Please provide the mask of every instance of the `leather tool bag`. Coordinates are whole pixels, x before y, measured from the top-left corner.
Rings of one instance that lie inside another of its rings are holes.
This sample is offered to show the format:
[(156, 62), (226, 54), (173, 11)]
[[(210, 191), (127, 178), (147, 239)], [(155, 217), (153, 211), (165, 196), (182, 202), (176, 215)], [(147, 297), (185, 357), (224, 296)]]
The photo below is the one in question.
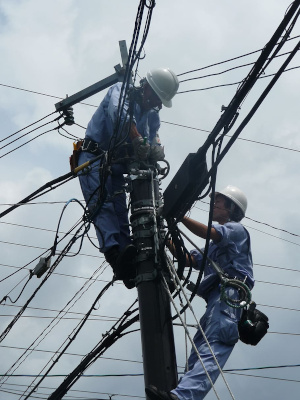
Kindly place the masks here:
[(251, 302), (248, 309), (244, 309), (242, 315), (241, 319), (238, 326), (240, 339), (243, 343), (253, 345), (253, 346), (257, 345), (260, 341), (266, 334), (269, 327), (269, 320), (267, 316), (256, 308), (256, 302)]

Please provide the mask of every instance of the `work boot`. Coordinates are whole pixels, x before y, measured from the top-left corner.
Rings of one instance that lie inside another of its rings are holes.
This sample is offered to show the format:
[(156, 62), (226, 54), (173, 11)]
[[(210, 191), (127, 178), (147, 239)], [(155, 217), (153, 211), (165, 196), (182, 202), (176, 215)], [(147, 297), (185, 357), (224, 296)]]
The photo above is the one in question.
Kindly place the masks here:
[(124, 285), (129, 289), (135, 288), (135, 284), (134, 279), (136, 275), (135, 261), (135, 257), (137, 253), (137, 250), (135, 246), (131, 244), (128, 244), (122, 251), (118, 259), (118, 263), (120, 270), (121, 279), (123, 279)]
[(179, 399), (176, 395), (171, 392), (162, 391), (158, 389), (154, 386), (152, 385), (150, 385), (144, 389), (148, 397), (152, 400), (179, 400)]
[(119, 246), (118, 247), (117, 245), (112, 247), (106, 252), (104, 254), (106, 260), (111, 266), (113, 270), (115, 280), (121, 279), (118, 266), (118, 259), (120, 255)]
[(134, 259), (137, 253), (135, 246), (129, 243), (120, 253), (119, 246), (114, 246), (104, 253), (106, 261), (110, 264), (113, 270), (114, 274), (114, 280), (124, 280), (124, 284), (129, 288), (134, 288), (134, 283), (128, 281), (131, 280), (135, 277)]

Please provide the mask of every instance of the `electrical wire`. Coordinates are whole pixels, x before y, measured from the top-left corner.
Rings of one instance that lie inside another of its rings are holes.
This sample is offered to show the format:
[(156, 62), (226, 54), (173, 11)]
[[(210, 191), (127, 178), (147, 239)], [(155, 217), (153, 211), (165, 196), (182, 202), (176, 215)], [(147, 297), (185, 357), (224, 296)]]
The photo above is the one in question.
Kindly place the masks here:
[[(244, 218), (256, 223), (269, 227), (275, 230), (278, 230), (291, 235), (293, 236), (300, 237), (300, 235), (292, 232), (285, 229), (276, 227), (266, 222), (260, 221), (257, 220), (247, 216), (244, 217)], [(207, 212), (207, 211), (196, 206), (194, 207), (202, 211)], [(202, 200), (200, 201), (204, 204), (209, 204), (208, 202)], [(265, 232), (263, 232), (267, 234), (269, 233)], [(280, 238), (276, 236), (274, 236), (277, 238)], [(247, 226), (250, 228), (253, 228), (251, 227)], [(253, 229), (255, 229), (254, 227)], [(260, 232), (262, 232), (261, 230)]]
[[(248, 63), (240, 65), (218, 72), (200, 76), (191, 78), (188, 78), (180, 81), (180, 83), (183, 83), (189, 81), (207, 78), (216, 76), (221, 75), (234, 70), (246, 67), (247, 66), (254, 65), (255, 63), (256, 62), (252, 62)], [(282, 56), (290, 54), (290, 51), (275, 56), (274, 58), (283, 57)], [(273, 58), (269, 56), (268, 60), (271, 61)]]
[[(223, 61), (208, 65), (208, 66), (203, 67), (195, 69), (178, 74), (176, 75), (179, 76), (186, 75), (186, 74), (195, 72), (206, 69), (229, 62), (245, 57), (253, 54), (261, 52), (263, 49), (264, 48), (246, 53), (242, 55), (231, 58)], [(287, 41), (293, 40), (300, 37), (300, 35), (298, 35), (287, 39)]]
[[(216, 391), (215, 387), (207, 370), (202, 359), (196, 346), (190, 335), (189, 331), (187, 327), (184, 323), (184, 321), (181, 315), (181, 314), (177, 308), (170, 291), (167, 283), (164, 276), (162, 276), (163, 281), (165, 286), (166, 293), (168, 294), (171, 302), (180, 320), (182, 325), (184, 328), (188, 338), (199, 360), (206, 375), (215, 394), (218, 400), (220, 400), (220, 398), (217, 392)], [(206, 336), (203, 332), (203, 337), (205, 340), (217, 365), (219, 366), (219, 365), (217, 360), (207, 340)], [(176, 272), (174, 269), (172, 272), (176, 278)], [(180, 285), (180, 281), (178, 278), (177, 284)], [(199, 328), (202, 332), (203, 330), (202, 329), (200, 325)], [(184, 294), (184, 290), (182, 287), (181, 290)], [(188, 300), (186, 297), (186, 301), (188, 302)], [(221, 368), (219, 367), (220, 371), (221, 373)], [(226, 380), (225, 378), (225, 383), (227, 383)], [(174, 283), (176, 284), (176, 280)], [(231, 392), (229, 388), (230, 394)], [(233, 394), (232, 397), (234, 399)]]
[[(252, 140), (250, 139), (238, 137), (237, 140), (240, 140), (256, 144), (272, 147), (284, 150), (296, 152), (300, 153), (300, 150), (295, 149), (277, 145), (272, 144), (264, 142)], [(160, 121), (163, 123), (181, 127), (193, 130), (201, 131), (205, 132), (210, 133), (210, 131), (198, 128), (188, 126), (180, 124), (168, 122), (166, 121)], [(227, 134), (227, 135), (225, 136), (229, 138), (233, 136)]]
[[(69, 310), (75, 305), (87, 290), (96, 282), (98, 277), (102, 274), (104, 262), (97, 270), (93, 272), (92, 276), (83, 285), (72, 297), (62, 309), (57, 314), (52, 320), (44, 329), (40, 335), (35, 339), (15, 362), (11, 366), (6, 372), (6, 377), (10, 372), (14, 373), (37, 347), (50, 333), (64, 317)], [(112, 283), (110, 282), (103, 288), (107, 288)], [(7, 381), (2, 378), (0, 381), (3, 385), (3, 381)], [(86, 317), (85, 313), (84, 316), (81, 320), (82, 322)], [(55, 352), (56, 355), (60, 349)], [(65, 341), (60, 348), (64, 345)], [(96, 277), (96, 279), (92, 278)]]
[[(34, 383), (36, 381), (35, 380), (29, 385), (26, 391), (25, 390), (23, 394), (24, 396), (28, 390), (29, 392), (24, 399), (25, 400), (29, 398), (32, 393), (37, 389), (39, 385), (49, 373), (53, 368), (71, 344), (76, 338), (78, 334), (81, 330), (100, 299), (111, 286), (113, 282), (111, 282), (105, 286), (100, 292), (97, 296), (89, 310), (81, 321), (74, 330), (73, 329), (72, 336), (68, 334), (68, 341), (67, 343), (60, 352), (47, 370), (45, 374), (34, 386), (30, 391), (30, 389)], [(46, 367), (47, 365), (41, 370), (43, 371)]]
[[(74, 389), (70, 389), (69, 392), (82, 393), (102, 395), (115, 396), (126, 397), (139, 398), (144, 399), (144, 396), (141, 396), (129, 394), (111, 393), (105, 392), (101, 392), (97, 391), (97, 392), (85, 390)], [(23, 387), (27, 385), (17, 384), (8, 384), (8, 383), (5, 385), (10, 386)], [(56, 388), (45, 386), (40, 386), (39, 389), (46, 389), (53, 390)], [(66, 399), (68, 396), (63, 397)]]
[[(243, 80), (241, 81), (240, 81), (229, 83), (216, 85), (205, 87), (206, 88), (191, 89), (177, 92), (177, 95), (182, 94), (188, 93), (192, 92), (205, 91), (218, 88), (233, 86), (239, 85), (243, 83), (245, 81)], [(276, 76), (276, 73), (272, 73), (272, 74), (265, 75), (258, 78), (259, 79), (267, 78), (269, 77)], [(292, 67), (283, 71), (283, 73), (296, 69), (300, 68), (300, 66), (294, 66), (296, 67)]]
[(56, 127), (41, 133), (21, 145), (18, 146), (12, 150), (8, 151), (8, 152), (0, 156), (0, 159), (15, 151), (29, 143), (45, 134), (53, 131), (59, 129), (59, 127)]
[(94, 348), (82, 361), (65, 379), (63, 383), (55, 390), (49, 398), (49, 400), (54, 400), (58, 398), (62, 398), (73, 385), (82, 375), (85, 370), (93, 363), (119, 338), (123, 336), (122, 332), (125, 330), (139, 319), (139, 315), (135, 315), (135, 316), (128, 320), (129, 316), (137, 310), (130, 311), (130, 310), (136, 302), (136, 300), (128, 309), (119, 320), (111, 329)]
[[(47, 118), (57, 112), (55, 111), (38, 120), (33, 123), (32, 123), (17, 131), (0, 140), (0, 143), (6, 140), (7, 140), (17, 134), (26, 129)], [(45, 124), (39, 127), (39, 128), (46, 125)], [(29, 133), (34, 131), (33, 130), (29, 132)], [(2, 147), (0, 148), (1, 150), (2, 148)], [(53, 122), (52, 120), (51, 122)]]
[(46, 273), (46, 275), (38, 287), (37, 287), (21, 309), (18, 313), (5, 329), (0, 336), (0, 343), (5, 338), (17, 321), (26, 309), (37, 293), (49, 278), (50, 277), (52, 273), (67, 253), (68, 253), (70, 249), (76, 241), (77, 240), (76, 235), (81, 231), (82, 227), (83, 226), (80, 226), (73, 237), (67, 244), (58, 256)]
[[(1, 150), (6, 147), (13, 143), (14, 143), (19, 140), (33, 132), (45, 126), (55, 122), (59, 120), (61, 117), (61, 115), (58, 116), (58, 117), (51, 121), (47, 122), (42, 125), (35, 128), (30, 131), (25, 133), (17, 138), (2, 146), (0, 149)], [(21, 131), (19, 131), (15, 133), (6, 138), (7, 139), (12, 136)], [(29, 125), (30, 126), (34, 124)], [(3, 140), (5, 140), (4, 138)]]

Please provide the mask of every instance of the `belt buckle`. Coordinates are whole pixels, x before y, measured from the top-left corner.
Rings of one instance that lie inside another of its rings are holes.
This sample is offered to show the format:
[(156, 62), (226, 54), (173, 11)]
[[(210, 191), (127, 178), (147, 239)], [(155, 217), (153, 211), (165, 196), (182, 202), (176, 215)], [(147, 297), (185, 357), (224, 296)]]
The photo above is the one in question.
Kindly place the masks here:
[(99, 146), (97, 142), (93, 142), (94, 146), (94, 149), (89, 151), (92, 153), (94, 153), (98, 152), (98, 148)]
[(83, 142), (82, 147), (82, 151), (88, 151), (88, 148), (90, 144), (90, 141), (87, 141), (86, 138)]

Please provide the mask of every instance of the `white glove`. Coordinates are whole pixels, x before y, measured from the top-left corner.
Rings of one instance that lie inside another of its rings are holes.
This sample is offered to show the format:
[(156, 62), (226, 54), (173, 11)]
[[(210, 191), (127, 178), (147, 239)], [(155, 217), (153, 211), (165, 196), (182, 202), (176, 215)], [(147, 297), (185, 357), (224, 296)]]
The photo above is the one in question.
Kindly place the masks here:
[(164, 148), (163, 146), (156, 145), (152, 145), (150, 149), (150, 155), (149, 157), (152, 162), (155, 162), (164, 160), (165, 157)]
[(137, 159), (142, 161), (147, 159), (148, 156), (150, 151), (150, 146), (148, 143), (144, 143), (144, 139), (140, 136), (138, 136), (132, 140), (132, 143), (135, 155), (137, 158)]

